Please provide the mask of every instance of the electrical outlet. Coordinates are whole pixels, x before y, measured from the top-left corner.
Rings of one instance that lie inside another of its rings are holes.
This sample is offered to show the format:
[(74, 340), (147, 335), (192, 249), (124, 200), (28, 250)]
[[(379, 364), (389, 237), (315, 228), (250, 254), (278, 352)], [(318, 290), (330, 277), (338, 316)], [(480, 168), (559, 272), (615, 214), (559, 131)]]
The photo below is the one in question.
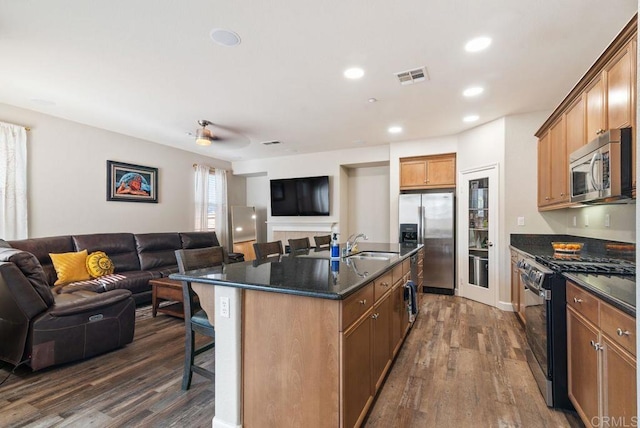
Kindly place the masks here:
[(604, 218), (604, 226), (606, 227), (610, 227), (610, 215), (607, 213)]
[(524, 216), (521, 216), (517, 217), (517, 225), (520, 226), (524, 226), (525, 224), (525, 218)]
[(577, 217), (575, 216), (573, 216), (573, 220), (572, 223), (575, 228), (577, 225)]
[(230, 318), (230, 306), (229, 297), (221, 297), (220, 300), (220, 313), (221, 317), (228, 318)]
[(589, 216), (586, 214), (585, 213), (584, 220), (584, 226), (587, 227), (589, 226)]

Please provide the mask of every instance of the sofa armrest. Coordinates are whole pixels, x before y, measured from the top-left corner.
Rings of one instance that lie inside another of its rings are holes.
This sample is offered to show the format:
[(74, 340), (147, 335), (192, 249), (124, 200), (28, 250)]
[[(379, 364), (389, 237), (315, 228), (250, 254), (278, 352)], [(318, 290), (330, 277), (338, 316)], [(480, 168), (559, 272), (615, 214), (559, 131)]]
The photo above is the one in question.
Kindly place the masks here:
[(73, 315), (85, 312), (94, 311), (130, 298), (132, 294), (129, 290), (121, 289), (100, 293), (88, 297), (85, 295), (79, 299), (75, 299), (59, 304), (56, 303), (49, 311), (49, 315), (55, 317), (60, 317)]

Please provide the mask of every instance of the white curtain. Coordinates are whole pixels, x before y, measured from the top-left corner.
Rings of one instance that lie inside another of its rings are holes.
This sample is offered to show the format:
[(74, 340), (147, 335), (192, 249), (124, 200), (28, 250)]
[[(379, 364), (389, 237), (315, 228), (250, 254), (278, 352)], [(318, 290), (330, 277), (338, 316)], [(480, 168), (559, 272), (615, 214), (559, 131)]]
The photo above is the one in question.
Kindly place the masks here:
[(209, 180), (210, 168), (205, 165), (196, 165), (195, 182), (195, 231), (204, 231), (208, 230), (208, 216), (209, 194)]
[(0, 218), (0, 238), (7, 240), (24, 239), (28, 238), (27, 215), (27, 162), (26, 129), (21, 126), (0, 122), (0, 207), (2, 214)]
[(228, 219), (227, 190), (227, 171), (222, 169), (215, 169), (215, 176), (216, 187), (215, 200), (216, 226), (216, 233), (219, 241), (228, 251), (232, 252), (233, 248), (229, 246)]

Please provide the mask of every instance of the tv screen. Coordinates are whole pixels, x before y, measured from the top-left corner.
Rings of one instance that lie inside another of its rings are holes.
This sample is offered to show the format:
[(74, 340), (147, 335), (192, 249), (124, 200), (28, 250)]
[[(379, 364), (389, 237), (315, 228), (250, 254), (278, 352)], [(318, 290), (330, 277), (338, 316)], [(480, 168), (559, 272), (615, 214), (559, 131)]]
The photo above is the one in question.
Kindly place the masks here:
[(317, 177), (311, 177), (284, 179), (276, 179), (270, 181), (271, 202), (271, 216), (326, 216), (330, 215), (329, 204), (329, 176), (319, 176)]

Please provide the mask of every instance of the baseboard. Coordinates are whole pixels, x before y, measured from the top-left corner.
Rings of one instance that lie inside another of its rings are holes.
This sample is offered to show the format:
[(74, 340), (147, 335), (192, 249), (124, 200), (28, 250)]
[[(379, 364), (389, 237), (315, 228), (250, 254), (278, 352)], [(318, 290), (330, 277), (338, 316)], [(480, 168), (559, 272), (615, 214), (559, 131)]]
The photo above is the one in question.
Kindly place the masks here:
[(514, 312), (515, 312), (513, 306), (511, 302), (498, 301), (497, 308), (503, 311)]
[(454, 295), (454, 291), (455, 290), (451, 289), (432, 287), (423, 286), (422, 289), (423, 293), (437, 294), (448, 295)]

